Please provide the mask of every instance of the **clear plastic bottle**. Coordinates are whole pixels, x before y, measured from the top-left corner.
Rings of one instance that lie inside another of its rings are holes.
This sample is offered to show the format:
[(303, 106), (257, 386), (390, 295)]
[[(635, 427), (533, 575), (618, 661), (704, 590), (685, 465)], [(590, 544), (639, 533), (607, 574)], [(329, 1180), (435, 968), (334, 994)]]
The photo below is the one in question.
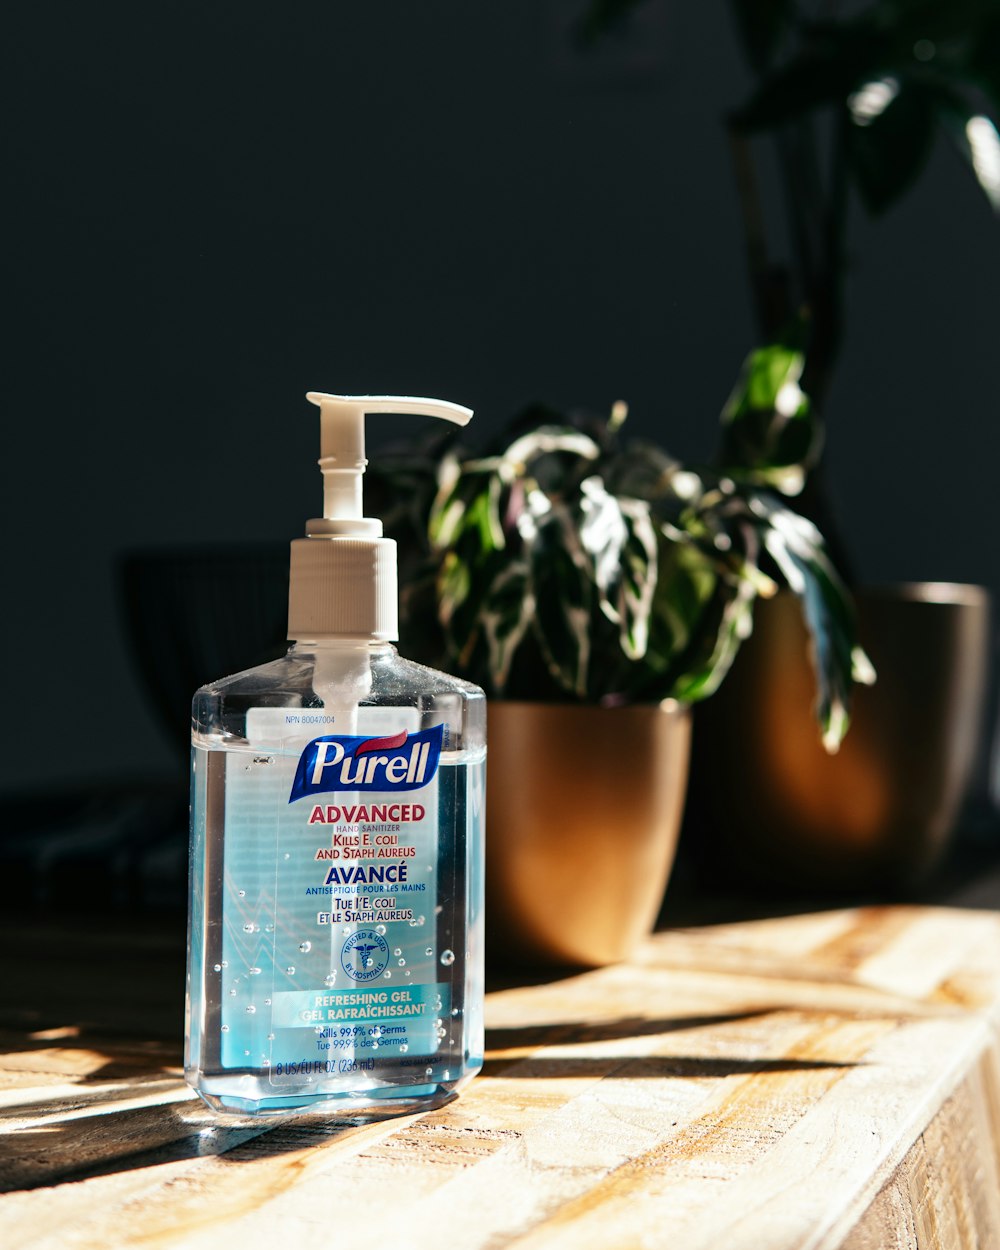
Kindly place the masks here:
[[(383, 584), (345, 625), (325, 594), (301, 585), (303, 562), (370, 564), (377, 558), (363, 548), (378, 545), (376, 582), (391, 581), (385, 567), (386, 540), (364, 529), (361, 542), (340, 517), (332, 535), (319, 521), (308, 524), (322, 536), (293, 543), (290, 635), (300, 637), (284, 658), (204, 686), (193, 699), (192, 804), (186, 1079), (212, 1108), (240, 1114), (337, 1109), (355, 1117), (437, 1104), (462, 1087), (481, 1067), (483, 1055), (483, 842), (486, 704), (480, 688), (401, 658), (391, 642), (396, 620)], [(434, 401), (364, 400), (401, 411)], [(300, 548), (313, 541), (341, 543), (337, 553)], [(311, 641), (301, 636), (308, 618), (324, 626)], [(356, 601), (359, 570), (346, 580)], [(358, 629), (358, 611), (367, 614), (368, 629)], [(359, 401), (319, 396), (345, 406)], [(344, 475), (344, 456), (330, 457)]]

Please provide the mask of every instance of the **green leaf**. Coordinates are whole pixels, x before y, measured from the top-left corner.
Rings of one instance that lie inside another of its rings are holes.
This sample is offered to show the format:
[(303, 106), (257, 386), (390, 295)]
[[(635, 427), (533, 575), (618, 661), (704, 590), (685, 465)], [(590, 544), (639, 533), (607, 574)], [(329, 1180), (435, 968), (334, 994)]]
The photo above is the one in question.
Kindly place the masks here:
[(601, 478), (595, 475), (584, 480), (580, 487), (580, 512), (579, 541), (591, 563), (601, 609), (612, 623), (619, 624), (621, 617), (613, 590), (620, 581), (622, 552), (628, 539), (628, 525), (623, 515), (620, 501), (606, 489)]
[(718, 628), (715, 606), (721, 602), (718, 573), (714, 561), (704, 555), (697, 545), (684, 535), (669, 537), (661, 531), (657, 537), (658, 554), (657, 559), (658, 576), (649, 617), (649, 642), (642, 664), (634, 666), (629, 687), (630, 698), (641, 701), (655, 701), (669, 696), (691, 701), (699, 697), (698, 686), (709, 682)]
[(600, 608), (609, 621), (620, 626), (620, 643), (627, 658), (637, 660), (645, 656), (649, 635), (649, 620), (657, 579), (658, 558), (656, 529), (651, 516), (649, 504), (642, 500), (619, 498), (609, 492), (600, 477), (592, 476), (581, 483), (579, 542), (589, 561)]
[(861, 82), (878, 76), (885, 69), (885, 57), (888, 45), (886, 36), (869, 21), (825, 27), (814, 26), (809, 40), (795, 56), (764, 78), (746, 105), (735, 114), (734, 120), (743, 130), (752, 131), (772, 128), (793, 122), (826, 105), (842, 105)]
[(438, 582), (438, 590), (442, 622), (447, 625), (451, 620), (455, 613), (468, 599), (471, 588), (471, 577), (469, 565), (453, 551), (449, 551), (445, 556), (441, 564)]
[(774, 343), (755, 350), (746, 359), (739, 379), (722, 412), (723, 438), (719, 459), (726, 473), (772, 486), (786, 494), (796, 494), (801, 490), (806, 470), (817, 460), (822, 443), (822, 429), (808, 397), (798, 385), (805, 365), (804, 352), (786, 343)]
[(630, 660), (640, 660), (645, 656), (648, 648), (652, 607), (658, 579), (658, 549), (657, 536), (648, 504), (639, 500), (622, 500), (621, 507), (627, 533), (621, 556), (621, 572), (619, 584), (618, 613), (621, 624), (620, 638), (623, 651)]
[(573, 518), (562, 504), (552, 505), (539, 491), (528, 495), (528, 510), (522, 516), (521, 531), (529, 564), (535, 611), (532, 626), (549, 670), (566, 691), (581, 699), (586, 696), (590, 656), (590, 618), (593, 605), (592, 584)]
[(479, 614), (488, 647), (488, 658), (493, 687), (498, 693), (502, 693), (506, 684), (514, 655), (529, 628), (535, 608), (534, 596), (531, 592), (529, 566), (524, 560), (515, 560), (507, 564), (494, 581), (483, 599)]
[(557, 454), (565, 454), (588, 461), (598, 460), (601, 451), (597, 443), (588, 436), (578, 431), (562, 427), (544, 426), (516, 439), (504, 452), (500, 469), (501, 475), (510, 478), (524, 474), (540, 457)]
[[(850, 128), (848, 149), (851, 172), (862, 199), (871, 214), (880, 214), (893, 204), (916, 180), (926, 164), (933, 146), (935, 114), (930, 93), (917, 84), (903, 79), (875, 79), (861, 85), (851, 98), (849, 104), (853, 123)], [(880, 108), (880, 96), (886, 100)]]
[(719, 577), (715, 562), (703, 554), (685, 535), (680, 540), (662, 535), (658, 535), (658, 581), (654, 596), (650, 621), (651, 637), (646, 660), (662, 672), (675, 662), (677, 656), (688, 650), (701, 627), (703, 615), (717, 588)]
[(774, 497), (759, 493), (749, 500), (749, 506), (758, 521), (761, 540), (791, 589), (800, 598), (811, 640), (818, 690), (816, 711), (826, 749), (832, 753), (837, 750), (848, 727), (851, 690), (855, 680), (874, 680), (874, 671), (857, 643), (853, 606), (849, 596), (826, 553), (821, 534), (811, 522), (795, 513)]
[(706, 614), (706, 624), (714, 619), (713, 629), (705, 628), (704, 638), (711, 648), (702, 645), (689, 660), (688, 667), (675, 678), (674, 697), (685, 702), (694, 702), (708, 697), (716, 691), (729, 670), (741, 644), (752, 630), (752, 605), (755, 597), (751, 591), (749, 582), (742, 582), (732, 585), (720, 581), (717, 585), (711, 612)]
[[(454, 550), (444, 553), (438, 573), (437, 586), (438, 613), (449, 654), (461, 671), (467, 671), (473, 656), (481, 653), (483, 640), (483, 607), (490, 590), (511, 562), (506, 552), (483, 553), (467, 549), (466, 555)], [(489, 684), (489, 667), (481, 675), (480, 684)], [(488, 665), (488, 658), (484, 657), (482, 662)]]
[(939, 96), (939, 113), (953, 141), (971, 169), (994, 211), (1000, 213), (1000, 137), (993, 119), (974, 111), (953, 95), (945, 100)]
[(475, 498), (466, 513), (466, 525), (477, 527), (481, 546), (484, 551), (501, 551), (505, 544), (505, 539), (499, 513), (502, 484), (499, 478), (491, 476), (488, 480), (487, 490), (479, 493)]
[(463, 534), (470, 529), (476, 530), (485, 550), (503, 549), (505, 539), (499, 513), (499, 506), (502, 484), (489, 462), (459, 466), (458, 460), (451, 456), (442, 463), (437, 494), (431, 506), (428, 522), (428, 535), (433, 548), (441, 550), (461, 541)]

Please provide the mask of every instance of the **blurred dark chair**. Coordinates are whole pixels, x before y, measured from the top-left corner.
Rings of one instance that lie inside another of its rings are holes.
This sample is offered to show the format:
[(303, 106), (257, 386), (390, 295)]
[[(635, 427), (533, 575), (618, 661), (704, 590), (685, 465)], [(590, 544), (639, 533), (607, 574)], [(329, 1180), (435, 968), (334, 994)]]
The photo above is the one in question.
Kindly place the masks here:
[(286, 649), (288, 544), (129, 552), (120, 564), (119, 581), (128, 641), (143, 695), (171, 743), (176, 761), (175, 777), (126, 778), (110, 775), (86, 783), (27, 788), (0, 796), (0, 903), (21, 910), (41, 907), (77, 911), (165, 908), (180, 912), (186, 902), (188, 779), (191, 696), (200, 685), (281, 655)]
[(246, 545), (128, 552), (121, 565), (121, 585), (132, 656), (145, 693), (184, 762), (189, 752), (190, 704), (194, 691), (206, 682), (249, 668), (283, 654), (287, 648), (288, 543), (257, 546)]

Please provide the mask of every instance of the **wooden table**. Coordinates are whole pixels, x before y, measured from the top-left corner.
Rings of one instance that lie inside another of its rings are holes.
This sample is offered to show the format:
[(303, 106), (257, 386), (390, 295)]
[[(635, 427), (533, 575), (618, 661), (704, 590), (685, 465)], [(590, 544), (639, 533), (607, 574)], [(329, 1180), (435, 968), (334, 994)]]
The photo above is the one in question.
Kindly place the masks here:
[(322, 1118), (257, 1122), (219, 1120), (192, 1098), (179, 1077), (180, 950), (149, 932), (66, 921), (63, 936), (8, 924), (6, 986), (0, 1065), (0, 1182), (0, 1243), (5, 1250), (135, 1246), (285, 1250), (512, 1246), (522, 1250), (720, 1249), (947, 1250), (1000, 1247), (1000, 914), (913, 906), (863, 908), (668, 932), (653, 937), (626, 965), (490, 994), (487, 1068), (460, 1099), (438, 1111), (360, 1126)]

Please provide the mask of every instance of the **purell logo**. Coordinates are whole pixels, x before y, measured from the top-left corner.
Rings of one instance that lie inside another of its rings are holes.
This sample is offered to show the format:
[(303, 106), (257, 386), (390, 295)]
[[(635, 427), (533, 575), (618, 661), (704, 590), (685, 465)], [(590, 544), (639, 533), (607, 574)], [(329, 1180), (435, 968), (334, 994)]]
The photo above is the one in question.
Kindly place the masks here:
[(342, 790), (391, 792), (415, 790), (427, 785), (434, 777), (438, 767), (443, 737), (443, 726), (439, 725), (430, 729), (407, 735), (405, 731), (393, 736), (378, 738), (327, 735), (312, 740), (301, 753), (288, 803), (322, 793)]

